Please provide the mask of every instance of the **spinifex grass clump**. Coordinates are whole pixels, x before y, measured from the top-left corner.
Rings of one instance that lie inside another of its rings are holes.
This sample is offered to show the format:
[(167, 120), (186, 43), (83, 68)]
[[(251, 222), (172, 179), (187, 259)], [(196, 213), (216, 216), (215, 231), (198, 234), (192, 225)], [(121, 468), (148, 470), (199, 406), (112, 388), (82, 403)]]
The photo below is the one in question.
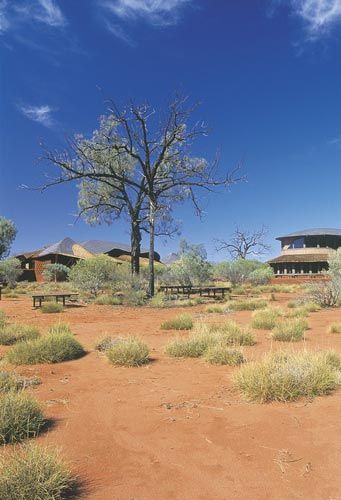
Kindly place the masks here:
[(247, 400), (263, 403), (271, 401), (291, 401), (303, 397), (310, 397), (331, 393), (340, 383), (340, 364), (340, 357), (334, 353), (324, 352), (314, 352), (305, 351), (301, 352), (276, 352), (265, 355), (263, 360), (243, 365), (234, 376), (235, 383)]
[(255, 299), (246, 299), (242, 301), (230, 301), (227, 305), (230, 310), (236, 311), (240, 311), (244, 310), (249, 311), (253, 311), (259, 309), (265, 308), (267, 305), (267, 301), (263, 300)]
[(219, 305), (213, 304), (215, 305), (210, 305), (206, 307), (205, 311), (208, 313), (224, 314), (226, 312), (227, 308), (226, 306)]
[(170, 329), (179, 330), (189, 330), (193, 328), (193, 320), (191, 316), (187, 314), (181, 314), (172, 319), (166, 321), (161, 324), (160, 328), (166, 330), (172, 330)]
[(47, 449), (29, 444), (15, 448), (10, 454), (3, 455), (0, 460), (0, 499), (5, 500), (59, 500), (70, 498), (70, 495), (75, 485), (75, 481), (70, 471), (60, 460), (57, 454)]
[(204, 353), (203, 358), (208, 362), (212, 364), (223, 365), (229, 365), (231, 366), (238, 365), (244, 362), (244, 358), (243, 354), (240, 350), (229, 347), (223, 344), (218, 343), (218, 344), (208, 347)]
[(106, 354), (110, 362), (118, 366), (129, 366), (127, 367), (139, 366), (145, 364), (149, 361), (149, 347), (140, 339), (136, 337), (129, 337), (122, 341), (117, 343), (107, 350)]
[(204, 331), (200, 332), (196, 332), (186, 339), (177, 338), (168, 344), (165, 349), (166, 354), (173, 357), (184, 357), (197, 358), (203, 355), (207, 348), (215, 343), (217, 336), (212, 333), (208, 331)]
[(297, 307), (290, 310), (285, 313), (286, 317), (291, 318), (304, 318), (308, 317), (309, 313), (309, 311), (303, 306), (299, 307)]
[(0, 310), (0, 328), (4, 326), (7, 322), (7, 317), (4, 311), (2, 310)]
[(95, 349), (101, 352), (104, 352), (108, 350), (117, 344), (121, 342), (125, 342), (127, 340), (123, 337), (116, 337), (106, 336), (98, 340), (95, 344)]
[(330, 324), (327, 331), (329, 332), (327, 333), (340, 334), (341, 334), (341, 322), (334, 322)]
[(226, 345), (234, 345), (247, 346), (254, 345), (255, 341), (254, 337), (252, 333), (249, 329), (238, 324), (237, 322), (231, 320), (220, 324), (198, 325), (198, 330), (202, 329), (206, 329), (211, 332), (221, 337)]
[(42, 313), (59, 313), (63, 312), (64, 309), (62, 304), (57, 302), (51, 302), (47, 302), (46, 303), (42, 305), (41, 310)]
[(30, 397), (22, 393), (10, 392), (0, 397), (0, 444), (19, 442), (27, 438), (33, 437), (38, 434), (45, 422), (39, 403)]
[(279, 308), (266, 308), (253, 313), (252, 323), (252, 327), (256, 329), (265, 329), (270, 330), (275, 327), (276, 323), (278, 319), (284, 312)]
[(12, 391), (19, 391), (24, 389), (27, 387), (37, 385), (40, 383), (40, 379), (36, 377), (27, 378), (18, 375), (14, 372), (0, 371), (0, 393), (4, 393)]
[(115, 296), (107, 294), (102, 294), (95, 299), (95, 304), (100, 305), (122, 305), (123, 301), (123, 298), (119, 296)]
[(48, 328), (48, 333), (51, 334), (67, 334), (72, 335), (72, 333), (71, 329), (69, 325), (65, 323), (56, 323)]
[(304, 339), (304, 332), (309, 328), (308, 324), (306, 320), (302, 318), (292, 318), (294, 319), (279, 321), (273, 330), (272, 335), (273, 340), (280, 341), (288, 341), (286, 342), (295, 341), (299, 341)]
[(84, 355), (85, 352), (82, 346), (72, 335), (65, 333), (61, 333), (57, 335), (48, 334), (36, 340), (18, 343), (10, 350), (8, 352), (6, 356), (8, 362), (19, 365), (24, 364), (55, 363), (76, 359)]
[(0, 329), (0, 344), (5, 345), (10, 345), (14, 344), (19, 341), (32, 340), (38, 338), (40, 335), (39, 329), (33, 326), (16, 324), (4, 324)]

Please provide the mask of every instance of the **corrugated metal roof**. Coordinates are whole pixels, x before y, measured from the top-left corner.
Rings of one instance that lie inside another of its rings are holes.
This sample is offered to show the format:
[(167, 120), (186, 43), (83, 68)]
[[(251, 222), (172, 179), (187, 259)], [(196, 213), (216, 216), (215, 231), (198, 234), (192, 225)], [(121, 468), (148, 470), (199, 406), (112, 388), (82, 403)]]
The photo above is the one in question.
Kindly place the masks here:
[[(103, 240), (88, 240), (79, 244), (81, 245), (92, 253), (97, 254), (106, 253), (112, 250), (116, 249), (124, 251), (130, 253), (131, 249), (129, 245), (116, 242), (107, 241)], [(148, 249), (141, 248), (141, 253), (148, 253)]]
[(322, 236), (326, 235), (337, 236), (341, 236), (341, 229), (333, 228), (312, 228), (310, 229), (305, 229), (298, 231), (282, 236), (276, 237), (278, 238), (275, 239), (280, 240), (284, 238), (298, 237), (305, 236)]
[(286, 255), (282, 255), (268, 261), (269, 264), (276, 263), (301, 263), (308, 262), (306, 263), (313, 262), (326, 262), (331, 258), (330, 254), (302, 254)]

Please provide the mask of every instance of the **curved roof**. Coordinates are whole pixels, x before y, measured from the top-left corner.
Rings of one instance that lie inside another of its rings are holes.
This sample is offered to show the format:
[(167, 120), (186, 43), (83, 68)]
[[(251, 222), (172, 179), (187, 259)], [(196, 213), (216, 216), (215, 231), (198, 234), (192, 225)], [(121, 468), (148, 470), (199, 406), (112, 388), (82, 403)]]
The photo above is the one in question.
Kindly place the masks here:
[(298, 231), (282, 236), (277, 237), (276, 239), (279, 240), (286, 238), (296, 237), (307, 236), (323, 236), (327, 235), (336, 236), (340, 236), (341, 238), (341, 229), (333, 228), (313, 228), (311, 229), (305, 229)]

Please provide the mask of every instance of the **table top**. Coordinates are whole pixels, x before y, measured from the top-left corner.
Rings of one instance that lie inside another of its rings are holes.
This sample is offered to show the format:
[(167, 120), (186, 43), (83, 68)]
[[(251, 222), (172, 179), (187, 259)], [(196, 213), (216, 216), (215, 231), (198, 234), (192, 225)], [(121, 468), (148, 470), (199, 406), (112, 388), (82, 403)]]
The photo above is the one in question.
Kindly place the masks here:
[(79, 295), (79, 293), (77, 292), (43, 292), (39, 293), (37, 292), (32, 294), (32, 297), (46, 297), (50, 296), (54, 297), (61, 296), (65, 296)]

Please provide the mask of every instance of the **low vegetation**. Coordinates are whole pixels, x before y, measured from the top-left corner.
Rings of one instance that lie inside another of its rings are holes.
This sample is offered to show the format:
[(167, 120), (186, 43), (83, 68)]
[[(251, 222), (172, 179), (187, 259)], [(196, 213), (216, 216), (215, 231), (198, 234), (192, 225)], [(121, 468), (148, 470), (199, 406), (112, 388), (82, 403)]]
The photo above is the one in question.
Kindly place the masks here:
[(228, 307), (220, 305), (214, 304), (206, 307), (205, 311), (208, 313), (223, 314), (226, 312), (227, 308)]
[(8, 362), (18, 365), (25, 364), (56, 363), (76, 359), (84, 355), (85, 352), (81, 344), (71, 335), (67, 333), (61, 333), (57, 335), (48, 334), (36, 340), (21, 342), (17, 344), (9, 350), (6, 356)]
[(2, 310), (0, 310), (0, 328), (4, 326), (7, 322), (7, 317), (4, 311)]
[(231, 348), (223, 344), (217, 344), (209, 347), (205, 351), (203, 356), (204, 360), (211, 364), (222, 365), (229, 365), (231, 366), (238, 365), (244, 362), (244, 358), (243, 354), (240, 350)]
[(279, 317), (284, 313), (280, 308), (274, 308), (276, 307), (270, 308), (271, 307), (264, 309), (260, 310), (253, 313), (252, 321), (251, 326), (256, 329), (261, 329), (270, 330), (274, 328), (277, 322)]
[(302, 397), (312, 397), (329, 393), (338, 387), (340, 380), (340, 357), (332, 352), (287, 352), (281, 351), (265, 355), (262, 360), (246, 364), (240, 368), (234, 376), (235, 383), (247, 400), (263, 403), (273, 401), (292, 401)]
[(70, 495), (75, 485), (75, 481), (70, 471), (61, 461), (56, 453), (45, 448), (36, 446), (29, 444), (15, 448), (10, 454), (6, 453), (1, 456), (0, 465), (0, 499), (5, 500), (59, 500), (70, 498)]
[(71, 329), (69, 325), (65, 323), (56, 323), (48, 328), (48, 333), (51, 334), (67, 334), (72, 335), (72, 333)]
[(40, 336), (40, 332), (38, 328), (33, 326), (28, 325), (12, 324), (6, 324), (1, 327), (0, 325), (0, 345), (12, 345), (18, 342), (36, 339)]
[(328, 333), (339, 334), (341, 334), (341, 322), (334, 322), (330, 324), (328, 328)]
[(31, 378), (19, 376), (14, 372), (4, 371), (0, 371), (0, 393), (4, 393), (12, 391), (20, 391), (28, 387), (40, 384), (40, 379), (37, 377), (31, 377)]
[(172, 319), (166, 321), (161, 324), (160, 328), (164, 330), (189, 330), (193, 328), (193, 320), (191, 316), (186, 314), (181, 314)]
[(96, 297), (96, 298), (94, 302), (98, 305), (122, 305), (124, 299), (120, 296), (115, 296), (107, 294), (103, 294)]
[(246, 300), (238, 301), (232, 301), (228, 302), (227, 307), (228, 305), (228, 309), (235, 311), (241, 311), (243, 310), (248, 311), (252, 311), (265, 308), (267, 305), (267, 301), (259, 299), (244, 299)]
[(283, 341), (288, 342), (299, 341), (304, 339), (304, 335), (305, 331), (309, 328), (307, 323), (305, 319), (301, 318), (294, 318), (294, 319), (282, 321), (278, 322), (273, 330), (272, 335), (272, 339), (278, 341)]
[(63, 312), (64, 308), (62, 304), (57, 302), (54, 302), (50, 301), (52, 302), (47, 302), (42, 305), (41, 310), (42, 313), (59, 313)]
[(2, 444), (19, 442), (25, 439), (33, 437), (37, 435), (45, 423), (45, 420), (42, 411), (38, 402), (30, 397), (22, 393), (10, 392), (1, 396), (0, 405), (0, 443)]
[(147, 363), (149, 360), (149, 347), (140, 339), (136, 337), (129, 337), (123, 340), (125, 341), (118, 342), (106, 351), (106, 355), (111, 363), (118, 366), (125, 366), (129, 367), (140, 366)]
[(204, 325), (200, 325), (197, 329), (203, 329), (222, 337), (224, 344), (229, 345), (250, 346), (255, 344), (255, 340), (253, 335), (251, 331), (247, 328), (240, 325), (236, 322), (231, 320), (224, 323), (218, 324)]
[(96, 350), (100, 352), (104, 352), (115, 346), (117, 344), (125, 341), (125, 337), (116, 337), (106, 336), (98, 340), (95, 344), (95, 350)]

